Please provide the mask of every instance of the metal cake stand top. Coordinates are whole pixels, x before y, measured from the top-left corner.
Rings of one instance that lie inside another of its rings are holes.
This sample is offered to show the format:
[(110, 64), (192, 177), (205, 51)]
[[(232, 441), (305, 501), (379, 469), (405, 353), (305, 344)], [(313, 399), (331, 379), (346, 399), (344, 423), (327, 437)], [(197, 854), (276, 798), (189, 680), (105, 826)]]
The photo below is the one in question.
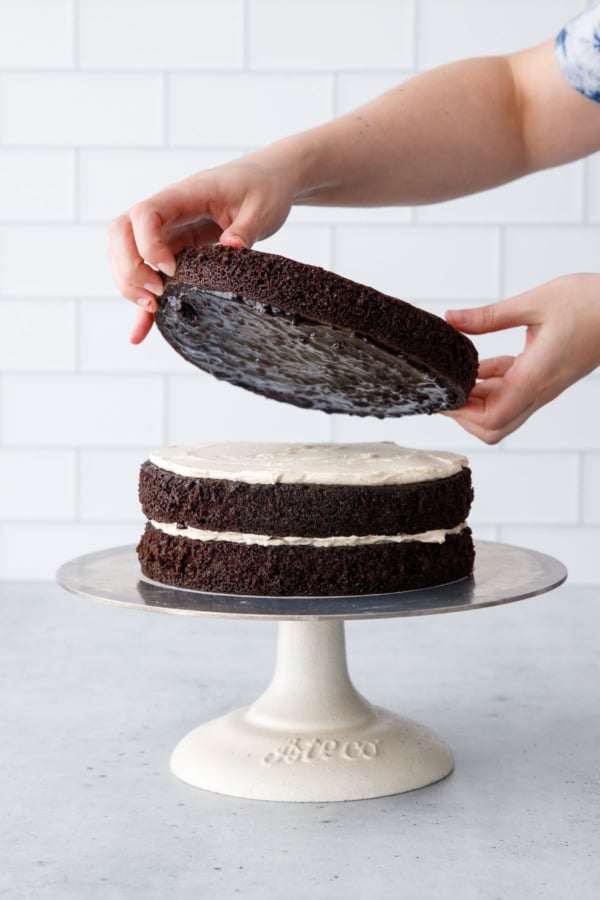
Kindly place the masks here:
[(141, 574), (133, 544), (81, 556), (66, 563), (58, 570), (57, 581), (65, 589), (82, 596), (120, 606), (170, 613), (269, 620), (338, 619), (369, 619), (436, 614), (482, 608), (520, 600), (552, 590), (565, 581), (568, 572), (562, 562), (540, 552), (498, 543), (477, 541), (475, 569), (471, 577), (445, 585), (420, 590), (389, 594), (343, 597), (263, 597), (215, 594), (170, 587), (149, 581)]

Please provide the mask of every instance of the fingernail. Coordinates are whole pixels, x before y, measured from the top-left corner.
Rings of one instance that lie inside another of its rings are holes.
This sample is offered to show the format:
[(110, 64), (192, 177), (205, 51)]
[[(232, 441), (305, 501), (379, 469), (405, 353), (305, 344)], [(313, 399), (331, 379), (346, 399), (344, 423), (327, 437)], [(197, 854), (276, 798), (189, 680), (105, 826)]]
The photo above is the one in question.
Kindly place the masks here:
[(161, 296), (163, 292), (163, 288), (162, 284), (158, 285), (152, 283), (144, 284), (144, 288), (156, 296)]
[(231, 247), (234, 249), (242, 249), (247, 247), (246, 243), (242, 237), (234, 233), (226, 234), (225, 241), (226, 239), (226, 245)]
[(153, 311), (154, 301), (144, 297), (145, 298), (139, 298), (136, 302), (137, 305), (150, 312)]
[(456, 325), (461, 326), (468, 324), (469, 318), (469, 310), (448, 310), (446, 314)]
[(176, 269), (176, 263), (169, 261), (159, 261), (158, 266), (159, 270), (163, 272), (166, 276), (174, 276)]

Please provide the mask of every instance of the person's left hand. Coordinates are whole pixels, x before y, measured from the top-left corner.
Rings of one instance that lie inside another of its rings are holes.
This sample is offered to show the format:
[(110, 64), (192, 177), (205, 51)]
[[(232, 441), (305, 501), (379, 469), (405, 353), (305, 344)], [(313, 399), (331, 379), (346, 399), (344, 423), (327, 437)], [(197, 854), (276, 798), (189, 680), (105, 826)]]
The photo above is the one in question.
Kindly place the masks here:
[(538, 409), (559, 395), (562, 391), (600, 365), (600, 274), (578, 274), (559, 278), (527, 292), (497, 303), (477, 308), (448, 311), (445, 316), (450, 324), (468, 334), (481, 334), (521, 326), (527, 327), (524, 351), (517, 356), (504, 356), (482, 360), (479, 367), (477, 383), (462, 408), (447, 413), (468, 431), (487, 443), (494, 444), (518, 428)]

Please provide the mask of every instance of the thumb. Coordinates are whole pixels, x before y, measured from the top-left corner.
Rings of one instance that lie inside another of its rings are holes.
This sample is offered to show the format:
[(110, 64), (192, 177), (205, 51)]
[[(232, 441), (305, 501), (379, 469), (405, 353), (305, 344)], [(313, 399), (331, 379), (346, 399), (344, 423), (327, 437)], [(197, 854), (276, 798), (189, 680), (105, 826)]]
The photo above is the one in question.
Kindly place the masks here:
[(236, 227), (232, 225), (221, 234), (219, 241), (222, 245), (232, 247), (237, 249), (244, 248), (251, 248), (253, 241), (241, 234), (242, 229)]
[(220, 243), (226, 246), (237, 248), (251, 248), (258, 238), (259, 218), (259, 212), (248, 204), (244, 204), (239, 211), (230, 225), (222, 233), (220, 239)]
[(457, 329), (470, 334), (477, 334), (493, 332), (514, 327), (535, 324), (532, 318), (532, 312), (524, 294), (513, 297), (493, 304), (467, 309), (446, 311), (446, 320)]

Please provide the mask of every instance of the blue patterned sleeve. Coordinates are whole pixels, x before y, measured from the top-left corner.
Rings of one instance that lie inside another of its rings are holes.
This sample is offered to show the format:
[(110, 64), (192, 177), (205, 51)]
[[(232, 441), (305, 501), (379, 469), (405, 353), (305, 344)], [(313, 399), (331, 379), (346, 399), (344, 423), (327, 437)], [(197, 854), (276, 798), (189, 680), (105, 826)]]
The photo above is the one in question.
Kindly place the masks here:
[(555, 44), (555, 53), (560, 68), (564, 76), (581, 94), (600, 103), (600, 3), (596, 3), (594, 6), (583, 12), (567, 24), (558, 35)]

